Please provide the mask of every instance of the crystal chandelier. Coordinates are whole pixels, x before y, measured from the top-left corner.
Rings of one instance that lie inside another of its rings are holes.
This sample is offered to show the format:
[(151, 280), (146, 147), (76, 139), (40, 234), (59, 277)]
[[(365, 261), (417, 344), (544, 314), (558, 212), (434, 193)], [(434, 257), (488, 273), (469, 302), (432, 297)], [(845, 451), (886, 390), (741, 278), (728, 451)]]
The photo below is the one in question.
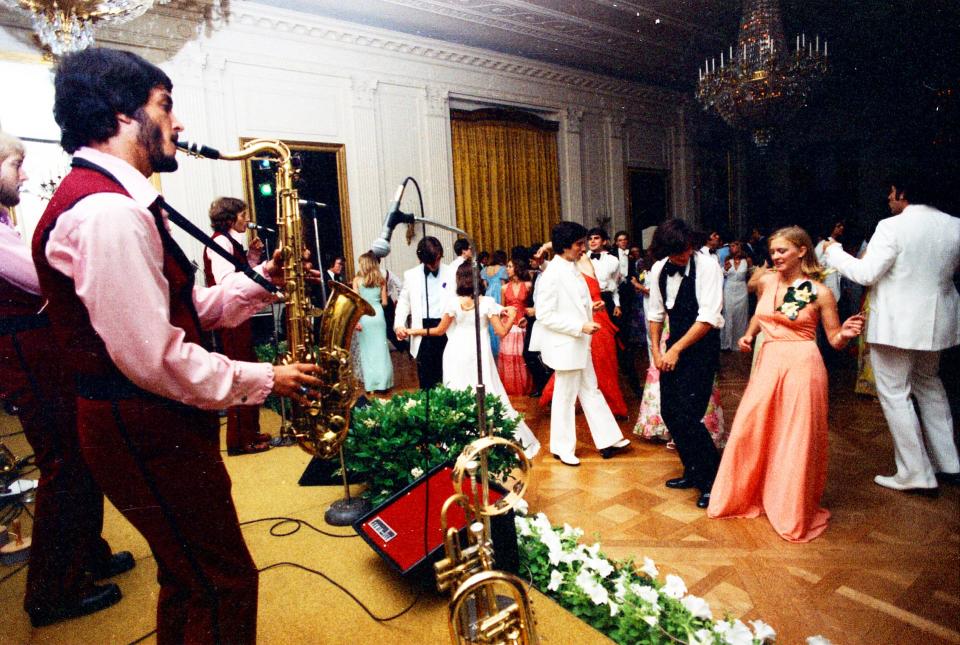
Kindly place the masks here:
[(30, 15), (33, 29), (40, 43), (56, 57), (84, 49), (93, 43), (93, 31), (94, 25), (101, 22), (119, 24), (139, 17), (155, 4), (164, 4), (170, 0), (0, 0), (0, 5), (24, 11)]
[(805, 34), (797, 35), (793, 47), (788, 47), (784, 36), (778, 0), (744, 0), (744, 11), (741, 20), (736, 50), (731, 46), (726, 56), (721, 51), (719, 65), (716, 59), (708, 59), (700, 70), (696, 96), (706, 111), (713, 107), (727, 123), (734, 128), (751, 130), (753, 142), (758, 146), (766, 146), (770, 141), (773, 129), (793, 116), (804, 103), (813, 85), (821, 80), (827, 69), (828, 46), (825, 39), (821, 45), (819, 36), (808, 40)]

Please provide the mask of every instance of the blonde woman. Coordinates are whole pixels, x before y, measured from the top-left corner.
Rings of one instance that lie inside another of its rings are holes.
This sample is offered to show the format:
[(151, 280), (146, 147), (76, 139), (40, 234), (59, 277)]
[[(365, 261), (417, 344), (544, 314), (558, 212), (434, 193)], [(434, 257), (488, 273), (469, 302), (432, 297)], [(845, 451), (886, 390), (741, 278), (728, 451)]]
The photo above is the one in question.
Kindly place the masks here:
[(805, 542), (814, 539), (826, 529), (830, 513), (819, 505), (826, 481), (828, 426), (827, 374), (816, 343), (817, 324), (822, 324), (831, 345), (839, 350), (863, 331), (863, 317), (858, 314), (840, 324), (834, 295), (820, 280), (822, 269), (817, 262), (811, 240), (804, 230), (796, 226), (780, 229), (768, 239), (774, 270), (758, 279), (758, 305), (745, 335), (739, 339), (738, 346), (743, 353), (751, 351), (755, 336), (762, 328), (765, 339), (737, 412), (712, 491), (707, 514), (712, 518), (755, 517), (764, 513), (778, 534), (788, 541)]
[(372, 316), (363, 316), (360, 321), (360, 329), (358, 336), (361, 368), (365, 390), (369, 393), (387, 391), (393, 387), (393, 367), (387, 342), (385, 313), (383, 308), (388, 302), (386, 281), (380, 271), (379, 263), (373, 253), (368, 251), (358, 258), (358, 275), (354, 278), (352, 286), (373, 308), (376, 313)]

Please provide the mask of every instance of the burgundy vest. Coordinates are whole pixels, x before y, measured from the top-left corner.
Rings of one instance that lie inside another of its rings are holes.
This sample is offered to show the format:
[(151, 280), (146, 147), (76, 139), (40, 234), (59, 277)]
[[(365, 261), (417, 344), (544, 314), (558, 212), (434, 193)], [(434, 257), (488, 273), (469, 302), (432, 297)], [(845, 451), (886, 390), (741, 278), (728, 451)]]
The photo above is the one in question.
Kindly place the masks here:
[[(232, 257), (244, 266), (248, 266), (248, 261), (247, 256), (243, 248), (233, 237), (228, 234), (218, 231), (213, 234), (211, 238), (215, 240), (219, 237), (223, 236), (227, 237), (232, 247)], [(210, 257), (210, 251), (205, 251), (203, 255), (204, 265), (204, 272), (207, 286), (212, 286), (217, 284), (212, 272), (212, 263)]]
[(25, 291), (0, 277), (0, 318), (36, 315), (43, 305), (43, 298)]
[[(33, 240), (33, 255), (42, 292), (49, 302), (47, 310), (50, 317), (55, 339), (64, 354), (64, 359), (70, 372), (79, 377), (118, 377), (119, 372), (107, 353), (104, 343), (91, 325), (87, 309), (77, 295), (74, 281), (53, 268), (47, 261), (45, 249), (49, 236), (59, 217), (83, 198), (98, 193), (115, 193), (130, 196), (118, 181), (104, 171), (77, 159), (71, 172), (63, 179), (37, 225)], [(185, 341), (205, 346), (200, 324), (193, 300), (194, 268), (169, 234), (162, 219), (159, 206), (155, 204), (148, 209), (154, 215), (164, 249), (163, 274), (169, 285), (170, 307), (170, 324), (185, 331)], [(118, 309), (114, 315), (139, 315), (136, 302), (131, 302), (123, 309)], [(116, 271), (123, 271), (123, 267), (112, 267)]]

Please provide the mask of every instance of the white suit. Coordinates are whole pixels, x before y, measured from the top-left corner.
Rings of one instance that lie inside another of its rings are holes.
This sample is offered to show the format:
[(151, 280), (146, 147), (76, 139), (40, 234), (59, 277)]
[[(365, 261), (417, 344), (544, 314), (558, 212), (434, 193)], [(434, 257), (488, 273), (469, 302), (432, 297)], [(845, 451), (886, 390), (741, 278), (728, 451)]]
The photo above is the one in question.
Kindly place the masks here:
[(537, 281), (535, 305), (537, 321), (532, 333), (529, 351), (540, 351), (543, 362), (556, 370), (554, 391), (551, 409), (550, 451), (558, 456), (574, 456), (576, 445), (575, 406), (578, 397), (597, 449), (607, 448), (623, 439), (620, 429), (598, 386), (590, 351), (591, 336), (582, 332), (583, 324), (592, 321), (592, 304), (587, 284), (574, 264), (557, 255), (549, 264)]
[[(394, 324), (396, 329), (406, 327), (408, 315), (411, 319), (410, 326), (415, 328), (421, 326), (423, 318), (427, 317), (424, 308), (425, 275), (423, 265), (419, 264), (403, 273), (403, 285), (396, 306), (395, 320)], [(456, 282), (455, 273), (450, 270), (449, 266), (441, 263), (438, 269), (437, 278), (431, 280), (430, 290), (433, 290), (435, 285), (440, 288), (441, 293), (432, 292), (431, 302), (440, 302), (436, 307), (430, 306), (429, 318), (439, 319), (442, 315), (447, 298), (454, 297), (456, 290)], [(410, 336), (410, 353), (415, 359), (418, 354), (422, 337), (418, 336)]]
[[(871, 343), (871, 359), (879, 398), (894, 441), (897, 467), (895, 486), (905, 488), (932, 488), (936, 486), (935, 472), (956, 473), (960, 470), (957, 449), (953, 441), (953, 424), (947, 397), (938, 373), (940, 351), (960, 343), (960, 297), (951, 279), (960, 264), (960, 220), (928, 206), (910, 204), (900, 214), (881, 221), (861, 260), (844, 253), (840, 245), (832, 245), (826, 252), (827, 262), (847, 278), (862, 285), (872, 286), (866, 341)], [(919, 404), (923, 425), (922, 429), (910, 399), (911, 392)]]

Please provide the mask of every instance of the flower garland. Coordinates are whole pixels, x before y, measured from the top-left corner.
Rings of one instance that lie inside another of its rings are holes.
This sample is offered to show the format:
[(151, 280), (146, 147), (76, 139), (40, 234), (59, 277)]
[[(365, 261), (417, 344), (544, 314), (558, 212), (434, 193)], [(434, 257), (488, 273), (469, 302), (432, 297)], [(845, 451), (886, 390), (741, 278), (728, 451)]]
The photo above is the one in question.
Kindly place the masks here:
[(791, 321), (796, 320), (801, 310), (807, 305), (817, 300), (817, 292), (811, 280), (802, 278), (795, 281), (792, 286), (788, 286), (783, 302), (776, 310), (788, 317)]
[[(520, 514), (526, 509), (520, 508), (515, 518), (519, 544), (521, 572), (529, 576), (534, 586), (574, 614), (618, 643), (634, 645), (662, 645), (678, 643), (692, 645), (761, 645), (775, 642), (775, 630), (761, 620), (749, 621), (749, 627), (738, 619), (726, 618), (714, 621), (711, 609), (704, 599), (688, 593), (685, 583), (677, 575), (667, 574), (662, 584), (658, 579), (659, 571), (653, 560), (645, 556), (640, 567), (631, 560), (611, 563), (600, 551), (600, 543), (587, 546), (579, 543), (584, 531), (568, 525), (553, 527), (543, 512), (529, 518)], [(807, 638), (807, 645), (832, 645), (822, 635)]]

